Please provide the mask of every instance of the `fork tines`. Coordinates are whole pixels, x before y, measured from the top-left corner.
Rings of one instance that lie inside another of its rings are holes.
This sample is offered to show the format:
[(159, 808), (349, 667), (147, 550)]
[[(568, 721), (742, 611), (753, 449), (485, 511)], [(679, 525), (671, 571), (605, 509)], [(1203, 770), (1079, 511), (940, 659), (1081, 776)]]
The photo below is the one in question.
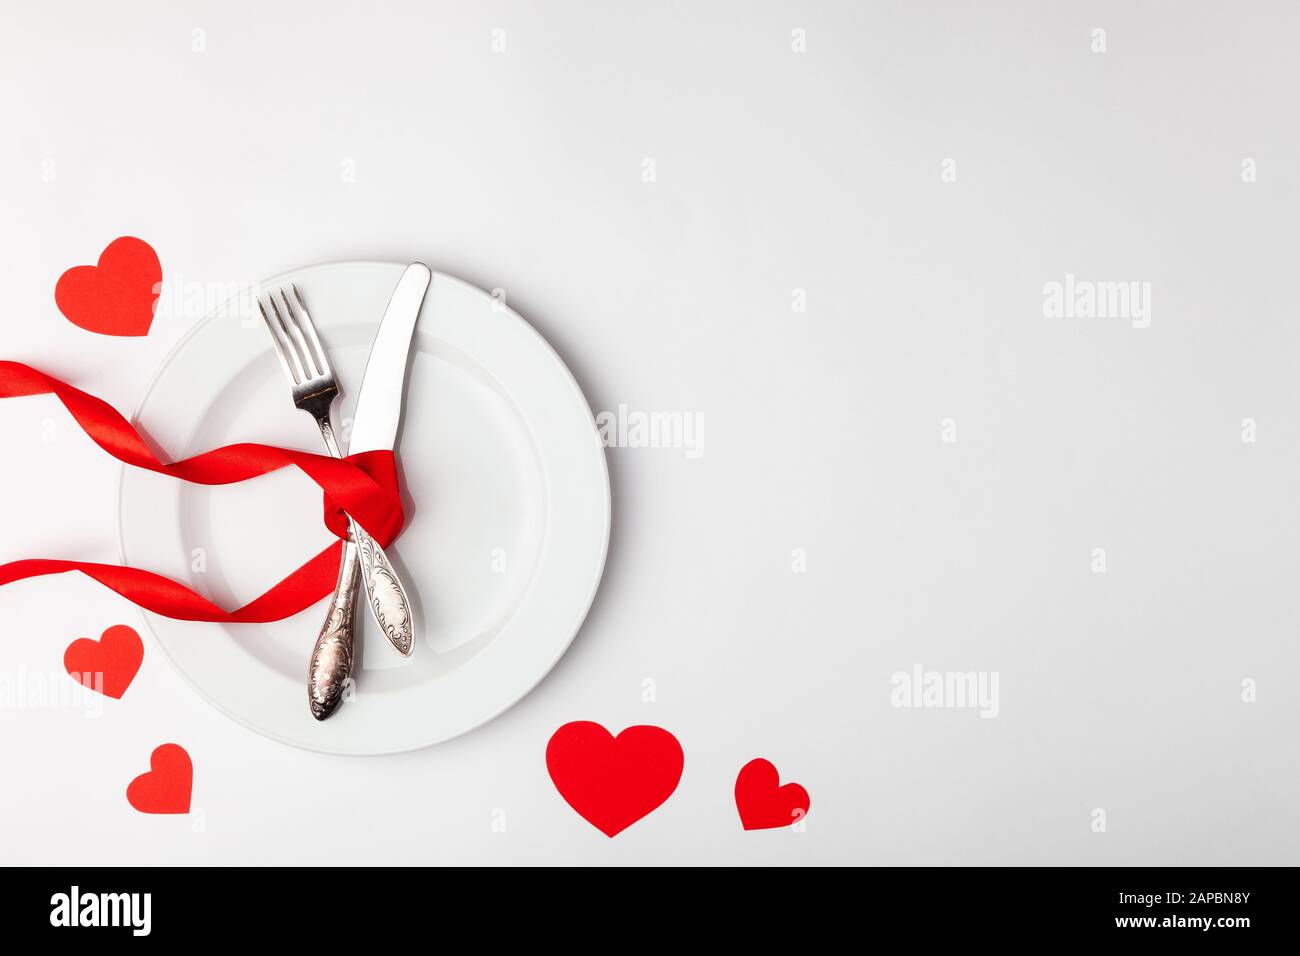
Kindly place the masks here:
[(273, 290), (258, 300), (259, 307), (270, 332), (277, 353), (290, 384), (296, 388), (320, 383), (333, 377), (331, 368), (304, 301), (295, 284), (288, 287), (293, 297), (283, 288)]

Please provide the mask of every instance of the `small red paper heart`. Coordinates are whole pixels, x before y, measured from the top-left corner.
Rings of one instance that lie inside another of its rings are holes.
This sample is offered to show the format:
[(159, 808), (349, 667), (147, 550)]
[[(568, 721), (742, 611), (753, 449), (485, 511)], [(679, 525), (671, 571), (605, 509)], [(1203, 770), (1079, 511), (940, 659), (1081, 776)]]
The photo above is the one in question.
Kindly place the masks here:
[(142, 642), (136, 631), (126, 625), (116, 625), (104, 631), (100, 640), (82, 638), (74, 641), (66, 648), (63, 661), (65, 669), (78, 683), (116, 699), (121, 698), (141, 666), (144, 651)]
[(806, 814), (810, 806), (810, 799), (806, 789), (794, 782), (779, 787), (779, 775), (776, 767), (765, 759), (757, 757), (742, 768), (737, 778), (735, 788), (735, 800), (744, 829), (749, 830), (784, 827), (793, 824)]
[(165, 814), (187, 814), (190, 808), (193, 771), (191, 759), (185, 749), (173, 742), (156, 747), (150, 758), (151, 770), (135, 778), (129, 785), (126, 792), (127, 800), (133, 808), (142, 813)]
[(70, 322), (88, 331), (115, 336), (143, 336), (149, 332), (160, 291), (162, 272), (158, 256), (149, 244), (135, 237), (121, 237), (109, 244), (100, 255), (97, 266), (77, 266), (65, 271), (56, 284), (55, 298), (58, 308)]
[(578, 720), (562, 726), (551, 737), (546, 750), (547, 769), (555, 786), (567, 803), (581, 816), (611, 838), (664, 803), (677, 787), (684, 765), (683, 751), (677, 739), (665, 729), (647, 725), (629, 727), (615, 737), (599, 723)]

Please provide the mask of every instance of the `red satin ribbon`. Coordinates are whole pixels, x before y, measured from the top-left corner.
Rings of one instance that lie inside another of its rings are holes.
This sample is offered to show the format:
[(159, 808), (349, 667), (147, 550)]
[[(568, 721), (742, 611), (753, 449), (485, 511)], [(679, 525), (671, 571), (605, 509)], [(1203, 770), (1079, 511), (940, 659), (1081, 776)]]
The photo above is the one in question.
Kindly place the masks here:
[[(303, 472), (324, 491), (325, 525), (339, 538), (347, 536), (346, 511), (384, 547), (400, 532), (404, 519), (398, 490), (396, 461), (391, 451), (369, 452), (341, 459), (256, 443), (236, 443), (168, 464), (156, 457), (136, 430), (109, 404), (24, 364), (0, 360), (0, 398), (52, 394), (58, 397), (80, 426), (102, 449), (127, 464), (198, 484), (219, 485), (245, 481), (291, 465)], [(79, 571), (147, 610), (175, 619), (232, 623), (260, 623), (281, 620), (311, 606), (334, 589), (343, 542), (336, 541), (259, 597), (230, 613), (184, 585), (154, 572), (116, 565), (48, 559), (27, 559), (0, 565), (0, 586), (34, 576)]]

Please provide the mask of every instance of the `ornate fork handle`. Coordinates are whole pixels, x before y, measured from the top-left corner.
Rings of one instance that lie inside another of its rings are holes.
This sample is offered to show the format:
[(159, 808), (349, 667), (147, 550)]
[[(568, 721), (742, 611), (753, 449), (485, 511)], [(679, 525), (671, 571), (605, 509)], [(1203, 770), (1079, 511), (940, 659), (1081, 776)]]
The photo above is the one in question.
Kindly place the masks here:
[(332, 714), (339, 704), (351, 674), (354, 652), (355, 598), (360, 563), (357, 545), (350, 538), (345, 542), (335, 591), (330, 603), (328, 615), (314, 647), (310, 662), (308, 687), (309, 703), (312, 714), (318, 720), (324, 720)]

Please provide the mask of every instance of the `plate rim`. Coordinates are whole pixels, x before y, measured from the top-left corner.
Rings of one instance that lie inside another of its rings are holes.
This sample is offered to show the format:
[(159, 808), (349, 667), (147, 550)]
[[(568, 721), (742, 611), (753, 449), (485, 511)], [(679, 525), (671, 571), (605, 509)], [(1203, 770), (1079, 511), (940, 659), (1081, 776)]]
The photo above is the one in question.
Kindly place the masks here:
[[(541, 684), (567, 652), (586, 622), (604, 577), (612, 528), (612, 492), (608, 461), (588, 398), (570, 368), (548, 340), (529, 322), (509, 305), (502, 303), (544, 349), (580, 398), (592, 423), (593, 436), (597, 442), (602, 480), (602, 530), (599, 560), (586, 598), (568, 636), (558, 647), (554, 656), (530, 683), (498, 709), (462, 730), (414, 745), (359, 751), (332, 749), (303, 743), (256, 725), (213, 698), (181, 668), (154, 630), (150, 614), (136, 604), (132, 606), (152, 644), (156, 646), (173, 671), (204, 702), (237, 724), (258, 735), (294, 749), (331, 756), (357, 758), (389, 756), (423, 750), (478, 730), (512, 708)], [(159, 382), (165, 369), (194, 336), (216, 319), (226, 307), (248, 293), (244, 290), (220, 302), (183, 334), (157, 363), (128, 420), (133, 427), (141, 425), (140, 415)], [(307, 271), (344, 266), (403, 267), (406, 263), (399, 260), (379, 259), (341, 259), (315, 263), (286, 270), (255, 282), (249, 289), (257, 289)], [(125, 488), (130, 466), (123, 462), (118, 470), (116, 496), (117, 550), (119, 563), (126, 565), (124, 505)], [(483, 295), (488, 295), (482, 288), (454, 274), (429, 266), (434, 277), (442, 276)]]

